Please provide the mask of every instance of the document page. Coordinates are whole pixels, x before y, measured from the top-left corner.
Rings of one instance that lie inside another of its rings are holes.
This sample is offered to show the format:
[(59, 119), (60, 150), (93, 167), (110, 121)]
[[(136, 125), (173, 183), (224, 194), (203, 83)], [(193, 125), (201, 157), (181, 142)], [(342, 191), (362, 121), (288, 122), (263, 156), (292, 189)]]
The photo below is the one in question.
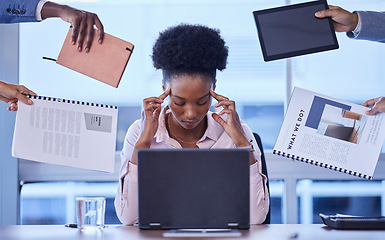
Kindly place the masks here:
[(33, 105), (27, 105), (19, 101), (15, 124), (12, 152), (14, 157), (35, 161), (100, 171), (113, 172), (114, 169), (118, 107), (113, 106), (38, 96), (30, 96), (34, 103)]
[(343, 101), (303, 89), (295, 87), (279, 134), (273, 153), (297, 160), (338, 171), (365, 178), (371, 179), (373, 175), (385, 137), (385, 114), (380, 114), (373, 116), (369, 116), (364, 113), (369, 109), (360, 105)]

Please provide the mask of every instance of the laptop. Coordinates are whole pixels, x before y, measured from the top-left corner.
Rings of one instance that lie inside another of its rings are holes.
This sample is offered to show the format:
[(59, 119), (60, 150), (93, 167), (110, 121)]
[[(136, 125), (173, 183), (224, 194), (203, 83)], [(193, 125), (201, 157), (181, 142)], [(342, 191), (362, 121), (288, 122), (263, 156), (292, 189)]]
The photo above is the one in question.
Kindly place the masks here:
[(249, 168), (250, 151), (243, 149), (139, 149), (138, 154), (138, 187), (139, 217), (138, 224), (140, 229), (248, 229), (250, 225)]

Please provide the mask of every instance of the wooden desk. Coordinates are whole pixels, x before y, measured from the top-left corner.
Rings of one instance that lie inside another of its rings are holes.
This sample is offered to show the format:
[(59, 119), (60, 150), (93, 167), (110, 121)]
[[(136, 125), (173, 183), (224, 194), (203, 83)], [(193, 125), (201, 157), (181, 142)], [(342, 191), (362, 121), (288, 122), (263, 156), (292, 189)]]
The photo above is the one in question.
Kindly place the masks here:
[[(63, 226), (54, 226), (50, 225), (46, 226), (20, 225), (15, 225), (11, 226), (0, 226), (0, 240), (69, 240), (92, 239), (125, 240), (148, 239), (182, 239), (180, 238), (166, 238), (162, 237), (163, 230), (140, 230), (136, 227), (130, 226), (112, 225), (100, 231), (90, 232), (84, 232), (76, 229), (66, 228)], [(242, 237), (237, 237), (233, 239), (277, 240), (362, 240), (366, 239), (375, 240), (385, 240), (385, 231), (364, 230), (335, 230), (327, 228), (320, 224), (309, 225), (301, 224), (273, 224), (271, 225), (256, 225), (251, 227), (250, 230), (242, 230)], [(205, 239), (219, 239), (211, 237)], [(186, 239), (195, 239), (193, 238), (183, 238)], [(223, 238), (227, 240), (232, 238)], [(296, 235), (298, 237), (292, 237)]]

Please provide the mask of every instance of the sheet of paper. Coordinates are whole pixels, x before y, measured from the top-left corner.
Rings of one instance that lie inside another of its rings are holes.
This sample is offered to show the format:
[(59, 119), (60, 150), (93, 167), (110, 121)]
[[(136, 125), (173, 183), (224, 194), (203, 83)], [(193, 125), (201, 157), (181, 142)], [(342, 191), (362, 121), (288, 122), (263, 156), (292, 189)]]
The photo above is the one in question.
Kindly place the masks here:
[(40, 162), (101, 171), (114, 172), (116, 136), (118, 108), (113, 106), (75, 101), (55, 98), (30, 96), (34, 103), (33, 105), (26, 105), (19, 101), (15, 124), (12, 152), (14, 157)]

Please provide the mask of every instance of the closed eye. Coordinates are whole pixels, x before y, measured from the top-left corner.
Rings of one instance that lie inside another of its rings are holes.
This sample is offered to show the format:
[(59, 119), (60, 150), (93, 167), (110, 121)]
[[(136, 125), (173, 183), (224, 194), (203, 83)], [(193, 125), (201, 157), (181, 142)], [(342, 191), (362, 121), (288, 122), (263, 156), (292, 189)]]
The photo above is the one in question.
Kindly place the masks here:
[(208, 101), (206, 99), (206, 101), (202, 103), (200, 102), (199, 102), (196, 104), (201, 106), (207, 104)]
[(174, 104), (178, 106), (182, 106), (186, 103), (178, 103), (174, 101)]
[(197, 105), (201, 105), (200, 106), (207, 104), (210, 98), (210, 97), (211, 96), (207, 95), (201, 98), (197, 101)]

